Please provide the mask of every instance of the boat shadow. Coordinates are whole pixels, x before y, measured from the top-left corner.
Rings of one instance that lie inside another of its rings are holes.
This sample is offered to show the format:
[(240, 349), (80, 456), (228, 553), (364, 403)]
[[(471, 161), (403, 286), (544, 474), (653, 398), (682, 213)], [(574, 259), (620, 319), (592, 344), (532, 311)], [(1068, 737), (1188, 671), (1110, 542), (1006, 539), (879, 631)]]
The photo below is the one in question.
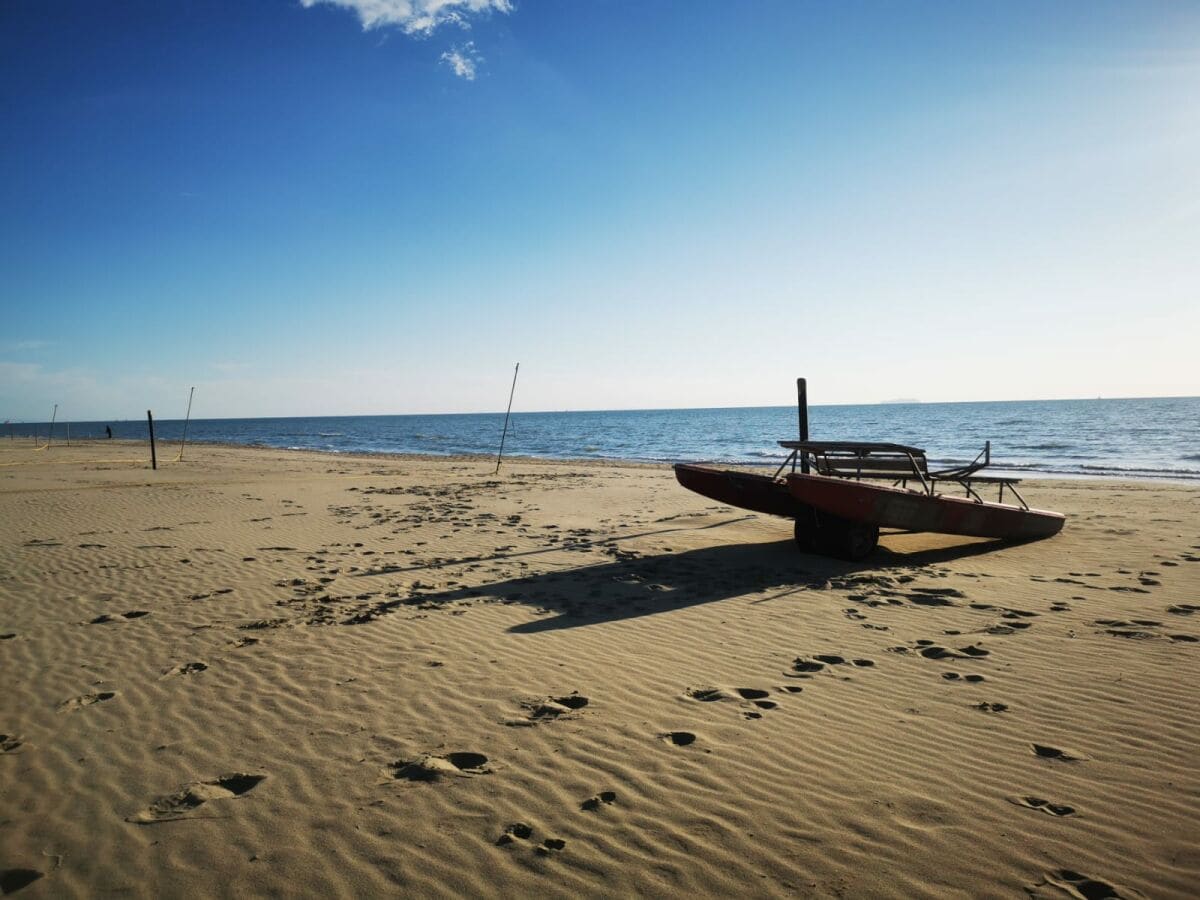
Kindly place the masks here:
[(900, 574), (906, 570), (992, 552), (1010, 544), (992, 540), (904, 553), (880, 547), (869, 559), (854, 563), (798, 552), (791, 539), (759, 543), (722, 545), (687, 551), (645, 555), (613, 548), (613, 562), (523, 576), (477, 586), (421, 594), (421, 602), (439, 604), (483, 597), (534, 606), (544, 617), (509, 628), (509, 633), (526, 634), (566, 629), (653, 615), (736, 597), (759, 594), (751, 603), (770, 602), (803, 590), (825, 587), (829, 582), (859, 573)]

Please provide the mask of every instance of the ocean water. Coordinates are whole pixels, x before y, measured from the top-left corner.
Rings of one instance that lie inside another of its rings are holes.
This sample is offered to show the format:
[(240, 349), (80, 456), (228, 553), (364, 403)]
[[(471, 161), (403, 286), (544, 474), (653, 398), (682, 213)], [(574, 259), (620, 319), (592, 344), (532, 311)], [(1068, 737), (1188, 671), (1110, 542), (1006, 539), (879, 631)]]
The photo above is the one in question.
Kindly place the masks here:
[[(932, 464), (947, 465), (970, 460), (990, 438), (994, 469), (1028, 475), (1200, 479), (1200, 398), (1131, 399), (813, 406), (809, 412), (812, 439), (890, 441), (925, 448)], [(648, 461), (708, 461), (777, 466), (787, 454), (775, 442), (797, 436), (797, 415), (794, 407), (513, 413), (504, 455), (567, 459), (585, 458)], [(215, 442), (354, 453), (494, 454), (499, 445), (504, 415), (482, 414), (192, 420), (188, 427), (188, 442)], [(146, 421), (70, 423), (72, 438), (103, 437), (106, 423), (118, 438), (146, 439)], [(155, 421), (158, 440), (178, 443), (184, 423), (178, 419)], [(48, 425), (7, 425), (0, 439), (25, 437), (37, 431), (44, 439)], [(66, 426), (61, 421), (54, 428), (54, 440), (65, 440)]]

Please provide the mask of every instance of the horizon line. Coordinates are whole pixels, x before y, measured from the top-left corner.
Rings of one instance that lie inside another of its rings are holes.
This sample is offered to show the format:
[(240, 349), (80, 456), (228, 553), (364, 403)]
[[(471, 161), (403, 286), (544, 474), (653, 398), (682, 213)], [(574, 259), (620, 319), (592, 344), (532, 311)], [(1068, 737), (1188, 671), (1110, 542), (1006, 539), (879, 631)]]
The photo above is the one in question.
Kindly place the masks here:
[[(892, 400), (852, 403), (808, 403), (809, 408), (827, 408), (865, 406), (899, 406), (918, 405), (927, 406), (996, 403), (1106, 402), (1110, 401), (1200, 399), (1200, 395), (1184, 394), (1148, 396), (1035, 398), (1031, 399), (930, 401), (918, 400)], [(547, 415), (585, 413), (675, 412), (722, 410), (784, 409), (794, 408), (794, 404), (758, 404), (743, 406), (648, 407), (512, 410), (513, 415)], [(300, 419), (439, 416), (504, 415), (501, 410), (477, 410), (464, 412), (351, 413), (250, 416), (219, 416), (197, 417), (195, 421), (227, 421), (273, 419), (277, 420)], [(141, 421), (141, 417), (129, 418), (61, 418), (53, 424), (80, 423), (123, 422)], [(29, 420), (5, 419), (4, 425), (49, 425), (51, 420)], [(169, 422), (184, 421), (183, 419), (156, 417), (156, 421)]]

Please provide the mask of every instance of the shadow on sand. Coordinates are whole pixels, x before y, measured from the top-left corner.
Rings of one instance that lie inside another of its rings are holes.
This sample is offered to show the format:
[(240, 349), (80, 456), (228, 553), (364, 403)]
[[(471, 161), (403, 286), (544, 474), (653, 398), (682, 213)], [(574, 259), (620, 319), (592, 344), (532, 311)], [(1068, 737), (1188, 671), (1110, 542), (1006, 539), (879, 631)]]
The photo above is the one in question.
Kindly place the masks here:
[(751, 602), (768, 602), (801, 590), (823, 587), (828, 581), (861, 573), (901, 574), (906, 570), (988, 553), (1009, 545), (999, 541), (985, 541), (908, 553), (895, 552), (881, 546), (868, 560), (851, 563), (798, 552), (791, 539), (762, 543), (724, 545), (688, 551), (643, 556), (613, 548), (610, 552), (617, 557), (613, 562), (523, 576), (480, 586), (421, 594), (422, 603), (443, 603), (481, 597), (494, 597), (505, 603), (524, 603), (548, 612), (545, 617), (510, 628), (511, 633), (533, 633), (645, 616), (750, 594), (763, 594)]

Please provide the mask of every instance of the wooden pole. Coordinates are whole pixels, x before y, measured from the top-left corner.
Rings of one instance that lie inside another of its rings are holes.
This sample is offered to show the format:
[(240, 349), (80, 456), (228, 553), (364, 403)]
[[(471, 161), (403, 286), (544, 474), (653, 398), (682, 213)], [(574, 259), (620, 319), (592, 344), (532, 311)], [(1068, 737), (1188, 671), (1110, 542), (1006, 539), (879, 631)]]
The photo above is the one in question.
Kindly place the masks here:
[(189, 393), (189, 398), (180, 449), (177, 461), (182, 461), (188, 426), (190, 419), (190, 411), (192, 404), (192, 400), (194, 393), (194, 386), (192, 386)]
[(511, 388), (501, 441), (496, 464), (495, 475), (499, 472), (509, 421), (517, 376), (519, 369), (519, 361), (514, 368), (514, 376)]
[(66, 434), (66, 443), (69, 448), (70, 444), (69, 421), (65, 422)]
[(48, 432), (47, 447), (49, 447), (52, 441), (52, 434), (53, 426), (55, 422), (57, 413), (57, 404), (55, 404), (52, 416), (52, 420), (50, 424)]
[(157, 470), (156, 452), (154, 426), (152, 413), (149, 409), (147, 412), (149, 431), (152, 462), (152, 469)]
[[(808, 407), (807, 402), (807, 386), (805, 378), (797, 378), (798, 402), (798, 424), (800, 441), (809, 441)], [(807, 454), (801, 453), (801, 473), (809, 474), (809, 466)]]

